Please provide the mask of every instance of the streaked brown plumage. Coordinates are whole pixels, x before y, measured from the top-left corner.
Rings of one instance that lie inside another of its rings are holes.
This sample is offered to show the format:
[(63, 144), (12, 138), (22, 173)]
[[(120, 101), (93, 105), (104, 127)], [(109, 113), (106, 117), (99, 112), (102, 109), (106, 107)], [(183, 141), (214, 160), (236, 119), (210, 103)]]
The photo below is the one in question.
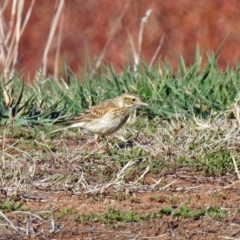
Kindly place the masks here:
[(130, 93), (125, 93), (118, 97), (101, 102), (94, 106), (88, 109), (87, 111), (80, 115), (75, 117), (72, 121), (70, 127), (80, 127), (88, 130), (89, 131), (99, 135), (105, 136), (113, 133), (119, 129), (125, 124), (128, 119), (130, 115), (137, 107), (142, 106), (147, 106), (148, 104), (142, 101), (137, 95)]
[(87, 130), (91, 132), (95, 133), (95, 138), (97, 146), (99, 146), (97, 140), (99, 135), (102, 136), (106, 136), (113, 133), (122, 127), (126, 122), (133, 111), (138, 107), (143, 106), (147, 106), (148, 104), (142, 101), (137, 95), (130, 93), (125, 93), (115, 98), (106, 100), (90, 108), (83, 113), (74, 117), (70, 122), (68, 128), (79, 127)]

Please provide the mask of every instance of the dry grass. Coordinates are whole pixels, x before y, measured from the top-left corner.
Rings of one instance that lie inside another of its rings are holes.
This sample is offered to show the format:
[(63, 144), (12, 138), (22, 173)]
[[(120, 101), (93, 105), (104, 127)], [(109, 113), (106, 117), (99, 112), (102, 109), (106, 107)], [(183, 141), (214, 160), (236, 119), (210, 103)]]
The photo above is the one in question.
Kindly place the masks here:
[[(108, 188), (113, 186), (118, 192), (125, 188), (159, 190), (158, 184), (148, 185), (140, 184), (146, 175), (155, 169), (154, 162), (159, 161), (170, 168), (181, 161), (187, 161), (193, 166), (200, 163), (204, 157), (212, 154), (216, 154), (220, 152), (224, 154), (229, 152), (234, 160), (235, 164), (235, 171), (239, 160), (237, 155), (240, 142), (238, 121), (228, 118), (230, 112), (226, 112), (208, 120), (196, 119), (190, 120), (180, 116), (169, 121), (164, 121), (160, 119), (156, 118), (150, 121), (146, 119), (141, 120), (137, 118), (137, 124), (133, 123), (129, 123), (127, 127), (120, 132), (128, 141), (123, 143), (119, 140), (112, 138), (107, 141), (102, 143), (106, 153), (98, 153), (87, 136), (89, 134), (80, 130), (75, 131), (64, 131), (55, 136), (51, 139), (47, 138), (46, 129), (29, 130), (29, 132), (23, 132), (23, 128), (2, 128), (1, 175), (1, 184), (4, 189), (9, 192), (9, 196), (16, 194), (18, 190), (25, 190), (34, 185), (61, 190), (71, 189), (75, 194), (103, 192)], [(101, 179), (101, 172), (109, 168), (113, 170), (107, 179)], [(94, 173), (94, 181), (88, 179), (90, 168)], [(131, 181), (126, 181), (130, 176)]]
[[(16, 0), (12, 1), (4, 0), (0, 7), (0, 67), (1, 67), (4, 81), (6, 84), (16, 73), (16, 66), (19, 61), (20, 51), (19, 53), (20, 43), (25, 29), (28, 24), (35, 2), (36, 1), (32, 0), (30, 4), (24, 0)], [(56, 5), (56, 9), (55, 13), (50, 30), (48, 39), (46, 44), (42, 58), (42, 65), (39, 71), (45, 76), (47, 72), (48, 57), (50, 48), (53, 40), (54, 35), (58, 26), (59, 26), (58, 42), (57, 42), (55, 62), (54, 66), (55, 70), (54, 71), (57, 78), (59, 71), (58, 67), (59, 65), (59, 54), (61, 43), (61, 35), (62, 31), (63, 19), (64, 0), (60, 0)], [(10, 5), (11, 12), (10, 23), (5, 18), (5, 12)], [(27, 7), (27, 11), (24, 11), (25, 4)]]
[[(127, 139), (126, 143), (111, 137), (107, 142), (102, 142), (105, 152), (101, 153), (96, 152), (86, 132), (78, 131), (66, 131), (59, 134), (50, 139), (45, 137), (49, 129), (37, 129), (33, 131), (24, 131), (20, 128), (2, 128), (2, 142), (0, 180), (3, 199), (19, 202), (49, 202), (52, 194), (68, 194), (76, 196), (92, 196), (107, 195), (111, 192), (118, 195), (124, 193), (129, 198), (131, 194), (146, 193), (160, 193), (164, 194), (169, 191), (181, 191), (194, 192), (203, 186), (205, 181), (209, 181), (212, 177), (225, 178), (226, 184), (222, 187), (214, 188), (219, 192), (238, 183), (237, 175), (233, 172), (238, 170), (239, 160), (238, 151), (240, 142), (238, 120), (229, 120), (230, 110), (215, 117), (204, 120), (196, 118), (192, 120), (179, 116), (167, 122), (157, 118), (151, 120), (137, 118), (135, 122), (131, 122), (119, 133)], [(26, 236), (37, 234), (33, 226), (36, 222), (40, 229), (48, 229), (49, 233), (56, 233), (61, 232), (61, 227), (56, 223), (54, 211), (50, 208), (42, 211), (36, 207), (34, 213), (20, 207), (14, 210), (14, 203), (11, 209), (0, 211), (2, 218), (1, 223), (5, 230), (0, 230), (4, 233), (16, 233)], [(193, 185), (182, 188), (177, 185), (178, 178), (190, 181)], [(20, 219), (26, 219), (27, 225), (23, 225)], [(219, 153), (224, 157), (218, 162)], [(178, 207), (185, 206), (187, 202), (183, 202)], [(211, 165), (216, 165), (213, 169)], [(50, 206), (55, 207), (54, 203)]]

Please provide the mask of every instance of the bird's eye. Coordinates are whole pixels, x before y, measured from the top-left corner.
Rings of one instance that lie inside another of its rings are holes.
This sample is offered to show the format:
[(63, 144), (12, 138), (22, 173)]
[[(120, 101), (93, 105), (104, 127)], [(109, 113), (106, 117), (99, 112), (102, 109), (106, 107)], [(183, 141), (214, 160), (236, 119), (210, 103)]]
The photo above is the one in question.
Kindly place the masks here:
[(135, 102), (137, 100), (134, 98), (133, 97), (132, 102)]

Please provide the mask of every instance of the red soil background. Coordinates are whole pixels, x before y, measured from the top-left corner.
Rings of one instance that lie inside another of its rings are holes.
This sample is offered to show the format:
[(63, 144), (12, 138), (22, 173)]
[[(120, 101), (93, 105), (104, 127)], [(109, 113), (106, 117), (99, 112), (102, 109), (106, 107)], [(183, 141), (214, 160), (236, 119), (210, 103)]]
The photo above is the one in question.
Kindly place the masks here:
[[(96, 0), (71, 0), (65, 2), (63, 21), (59, 66), (61, 70), (58, 77), (64, 77), (63, 62), (67, 62), (73, 71), (80, 75), (79, 68), (87, 67), (87, 53), (92, 64), (102, 52), (109, 38), (111, 39), (103, 59), (104, 64), (111, 63), (118, 72), (133, 60), (133, 55), (128, 32), (132, 36), (134, 44), (137, 47), (140, 24), (148, 9), (152, 9), (152, 13), (144, 28), (141, 55), (143, 60), (149, 64), (164, 35), (163, 41), (157, 57), (163, 61), (168, 60), (176, 69), (178, 57), (182, 54), (187, 64), (194, 63), (196, 45), (199, 44), (201, 51), (216, 51), (226, 37), (224, 43), (217, 55), (219, 60), (219, 65), (222, 69), (229, 65), (234, 66), (239, 59), (240, 53), (240, 5), (238, 0), (203, 0), (199, 1), (185, 0), (172, 1), (166, 0)], [(48, 37), (57, 1), (36, 0), (29, 22), (25, 29), (20, 43), (19, 58), (17, 65), (17, 70), (23, 70), (26, 78), (33, 78), (37, 69), (41, 67), (43, 53)], [(53, 70), (57, 44), (58, 29), (53, 40), (48, 58), (48, 74), (53, 74)], [(10, 3), (5, 12), (6, 25), (8, 27), (11, 8)], [(24, 8), (25, 12), (32, 1), (26, 0)], [(0, 6), (5, 1), (0, 0)], [(115, 33), (110, 37), (115, 28)]]

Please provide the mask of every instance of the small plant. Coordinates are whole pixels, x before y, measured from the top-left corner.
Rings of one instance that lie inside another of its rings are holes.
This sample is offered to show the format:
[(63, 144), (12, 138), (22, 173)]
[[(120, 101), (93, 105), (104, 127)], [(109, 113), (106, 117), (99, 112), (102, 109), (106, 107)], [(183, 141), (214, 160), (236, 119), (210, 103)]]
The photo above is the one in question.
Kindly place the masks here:
[(81, 222), (85, 221), (100, 222), (108, 223), (123, 222), (133, 222), (138, 221), (139, 218), (137, 214), (131, 211), (128, 211), (124, 213), (122, 213), (118, 210), (114, 208), (109, 208), (106, 213), (102, 214), (96, 214), (92, 213), (87, 215), (80, 215), (76, 220)]
[(166, 206), (167, 207), (163, 207), (160, 211), (160, 213), (164, 214), (165, 215), (171, 215), (174, 210), (173, 208)]
[(73, 212), (69, 209), (65, 208), (61, 210), (57, 213), (57, 217), (61, 218), (66, 216), (67, 215), (71, 214)]
[(220, 176), (228, 171), (230, 171), (232, 172), (234, 168), (233, 167), (232, 161), (230, 153), (227, 149), (225, 150), (221, 150), (215, 149), (217, 150), (211, 153), (207, 153), (200, 159), (200, 163), (198, 164), (197, 165), (197, 169), (198, 171), (202, 171), (205, 174), (203, 175), (212, 176)]
[(21, 209), (22, 205), (21, 203), (16, 203), (9, 201), (1, 201), (0, 204), (0, 209), (4, 210), (8, 212), (16, 211), (17, 210)]
[(173, 216), (179, 218), (192, 218), (196, 219), (200, 218), (200, 217), (205, 215), (205, 211), (204, 209), (202, 210), (192, 210), (187, 207), (183, 206), (184, 207), (181, 207), (175, 211), (173, 212)]
[(225, 218), (227, 215), (227, 211), (222, 209), (218, 206), (213, 206), (209, 207), (206, 211), (206, 213), (212, 218), (218, 219), (219, 218)]

